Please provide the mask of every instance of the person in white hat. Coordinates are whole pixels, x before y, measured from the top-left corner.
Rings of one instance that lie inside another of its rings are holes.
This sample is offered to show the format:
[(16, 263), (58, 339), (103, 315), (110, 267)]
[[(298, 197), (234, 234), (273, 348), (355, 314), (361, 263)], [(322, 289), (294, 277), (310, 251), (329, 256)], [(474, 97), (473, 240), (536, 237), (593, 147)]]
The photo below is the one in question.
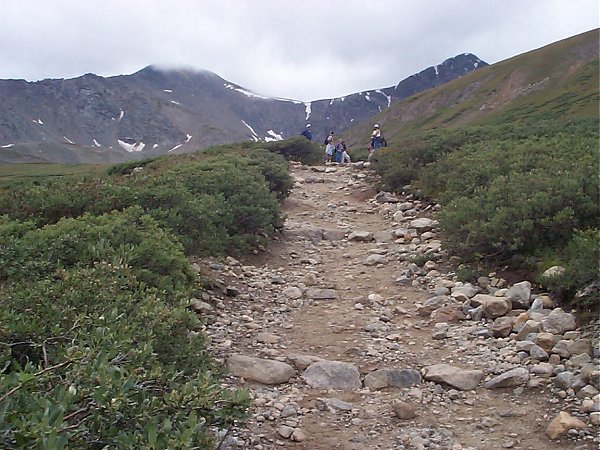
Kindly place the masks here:
[(376, 150), (384, 145), (385, 140), (378, 124), (374, 124), (373, 129), (371, 136), (371, 141), (369, 149), (368, 161), (370, 162), (372, 159)]
[(311, 123), (307, 124), (305, 130), (300, 134), (305, 137), (309, 140), (312, 140), (312, 138)]

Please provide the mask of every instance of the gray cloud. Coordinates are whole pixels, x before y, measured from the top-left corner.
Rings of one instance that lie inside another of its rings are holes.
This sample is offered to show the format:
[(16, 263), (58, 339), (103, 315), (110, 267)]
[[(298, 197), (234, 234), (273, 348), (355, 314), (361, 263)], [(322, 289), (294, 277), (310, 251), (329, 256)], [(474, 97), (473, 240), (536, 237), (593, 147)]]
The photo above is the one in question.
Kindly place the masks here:
[(150, 64), (192, 67), (213, 71), (224, 78), (261, 94), (305, 100), (312, 100), (393, 85), (412, 74), (464, 52), (472, 52), (490, 64), (598, 27), (598, 4), (596, 0), (387, 0), (304, 0), (196, 0), (4, 0), (0, 22), (0, 78), (21, 78), (32, 80), (47, 78), (68, 78), (91, 72), (107, 76), (134, 72)]

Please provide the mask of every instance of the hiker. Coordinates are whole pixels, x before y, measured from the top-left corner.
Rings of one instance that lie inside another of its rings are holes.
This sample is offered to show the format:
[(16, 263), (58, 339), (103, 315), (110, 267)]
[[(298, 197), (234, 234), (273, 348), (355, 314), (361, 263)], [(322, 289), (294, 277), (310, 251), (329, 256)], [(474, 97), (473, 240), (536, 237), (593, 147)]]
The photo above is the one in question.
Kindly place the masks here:
[(335, 159), (334, 157), (335, 162), (340, 163), (342, 162), (343, 154), (346, 150), (346, 146), (344, 141), (341, 139), (339, 139), (337, 144), (335, 148)]
[(305, 130), (300, 134), (310, 141), (312, 138), (311, 124), (307, 124)]
[(386, 142), (378, 124), (374, 124), (373, 129), (371, 136), (371, 141), (369, 149), (368, 161), (371, 162), (372, 158), (373, 158), (375, 153), (380, 147), (385, 146)]
[(352, 162), (350, 157), (348, 153), (347, 154), (347, 149), (344, 141), (342, 141), (342, 147), (343, 145), (341, 156), (341, 160), (340, 162), (341, 164), (350, 163)]
[(325, 160), (326, 164), (328, 161), (330, 164), (333, 160), (334, 155), (335, 151), (335, 147), (332, 142), (330, 142), (326, 144), (325, 149)]
[[(327, 162), (331, 162), (333, 158), (334, 150), (335, 152), (335, 147), (333, 144), (334, 131), (331, 131), (329, 135), (325, 138), (324, 142), (325, 148), (325, 156), (324, 161)], [(331, 146), (331, 149), (328, 149), (328, 146)], [(329, 152), (330, 150), (330, 156), (328, 152)], [(329, 155), (330, 157), (327, 156)]]
[(334, 131), (331, 131), (329, 135), (325, 138), (324, 143), (324, 145), (331, 144), (333, 144), (334, 136)]

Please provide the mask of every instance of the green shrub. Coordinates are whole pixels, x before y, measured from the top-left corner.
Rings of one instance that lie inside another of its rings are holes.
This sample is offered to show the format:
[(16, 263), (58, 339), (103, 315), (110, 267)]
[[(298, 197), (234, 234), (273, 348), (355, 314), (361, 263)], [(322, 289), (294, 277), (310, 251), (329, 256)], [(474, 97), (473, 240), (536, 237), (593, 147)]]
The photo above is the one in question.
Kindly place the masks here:
[(136, 277), (150, 286), (169, 292), (188, 288), (194, 277), (180, 244), (169, 235), (138, 207), (134, 207), (121, 212), (115, 212), (96, 217), (88, 215), (75, 219), (63, 219), (56, 223), (42, 228), (29, 230), (20, 237), (13, 237), (6, 245), (0, 257), (0, 279), (6, 279), (17, 282), (49, 276), (59, 269), (66, 269), (76, 266), (89, 266), (97, 262), (106, 262), (131, 265)]
[[(74, 178), (62, 180), (50, 180), (18, 190), (8, 190), (0, 193), (0, 211), (14, 219), (35, 221), (39, 226), (55, 223), (62, 218), (77, 217), (83, 214), (98, 215), (138, 205), (165, 229), (174, 233), (184, 245), (185, 254), (218, 255), (226, 253), (240, 253), (265, 242), (265, 238), (272, 233), (274, 224), (280, 221), (278, 200), (282, 200), (289, 195), (293, 182), (287, 171), (287, 163), (283, 156), (260, 147), (257, 142), (212, 148), (203, 153), (160, 158), (114, 166), (108, 172), (119, 175), (90, 178)], [(130, 169), (143, 165), (143, 171), (133, 173)]]
[(160, 159), (160, 157), (156, 157), (152, 158), (148, 158), (143, 160), (135, 161), (129, 161), (113, 165), (109, 167), (105, 172), (109, 175), (122, 175), (131, 174), (135, 168), (141, 167), (142, 168)]
[[(398, 141), (380, 153), (375, 169), (380, 175), (385, 188), (397, 191), (409, 183), (418, 194), (442, 204), (438, 219), (445, 232), (447, 249), (461, 256), (465, 263), (483, 263), (492, 266), (520, 261), (524, 263), (542, 255), (558, 255), (572, 238), (574, 229), (585, 230), (596, 226), (599, 211), (598, 146), (599, 132), (598, 117), (580, 119), (473, 127), (456, 130), (436, 130)], [(581, 279), (574, 279), (575, 285), (562, 290), (570, 295), (582, 288)]]
[(228, 252), (242, 252), (260, 243), (262, 233), (271, 234), (273, 230), (273, 226), (279, 219), (280, 214), (279, 205), (275, 196), (270, 192), (263, 176), (258, 170), (252, 170), (252, 166), (248, 165), (244, 159), (240, 160), (234, 157), (224, 157), (217, 159), (209, 159), (196, 163), (178, 166), (165, 174), (162, 178), (164, 183), (178, 182), (193, 195), (210, 195), (222, 199), (225, 209), (221, 211), (216, 211), (220, 216), (215, 218), (217, 228), (226, 232), (227, 236), (223, 243)]
[(280, 141), (274, 141), (266, 144), (266, 148), (272, 152), (276, 152), (282, 155), (287, 159), (301, 162), (308, 165), (322, 162), (323, 153), (320, 145), (301, 136), (296, 136)]
[[(583, 231), (577, 230), (559, 257), (559, 264), (565, 268), (564, 274), (558, 276), (538, 280), (547, 288), (557, 294), (558, 298), (564, 301), (572, 301), (575, 307), (582, 310), (597, 310), (600, 306), (600, 298), (598, 294), (599, 284), (600, 240), (600, 229), (594, 228)], [(589, 287), (590, 293), (577, 295), (577, 292)]]
[(547, 172), (536, 170), (526, 174), (514, 174), (504, 177), (496, 177), (489, 185), (474, 190), (472, 194), (455, 198), (439, 212), (440, 225), (446, 230), (449, 248), (464, 256), (475, 253), (488, 257), (508, 258), (513, 254), (539, 251), (540, 248), (556, 246), (569, 239), (574, 228), (588, 226), (594, 210), (593, 203), (582, 191), (582, 185), (577, 179), (548, 177)]
[(129, 266), (99, 263), (89, 268), (74, 268), (63, 272), (60, 278), (47, 278), (27, 286), (4, 287), (0, 293), (3, 303), (0, 313), (0, 376), (0, 447), (5, 448), (209, 448), (212, 442), (208, 426), (226, 426), (244, 414), (249, 401), (245, 392), (223, 392), (214, 374), (218, 373), (203, 349), (203, 338), (196, 317), (185, 310), (182, 304), (167, 305), (158, 291), (148, 288), (137, 280)]

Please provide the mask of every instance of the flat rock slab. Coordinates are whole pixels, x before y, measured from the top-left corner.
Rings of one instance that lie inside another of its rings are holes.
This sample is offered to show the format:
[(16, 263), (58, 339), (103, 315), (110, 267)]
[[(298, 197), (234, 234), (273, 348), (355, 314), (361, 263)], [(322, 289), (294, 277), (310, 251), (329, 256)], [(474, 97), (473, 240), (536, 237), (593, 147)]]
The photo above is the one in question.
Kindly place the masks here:
[(228, 358), (226, 362), (228, 370), (233, 375), (264, 384), (275, 385), (285, 383), (296, 374), (296, 370), (288, 364), (282, 362), (245, 356), (236, 354)]
[(529, 371), (524, 368), (515, 368), (493, 378), (486, 382), (484, 386), (488, 389), (508, 387), (518, 386), (527, 382), (529, 378)]
[(298, 354), (291, 354), (287, 356), (287, 360), (295, 367), (300, 371), (304, 371), (311, 364), (318, 361), (322, 361), (324, 359), (317, 356), (312, 355)]
[(359, 389), (363, 386), (360, 380), (360, 374), (357, 368), (352, 364), (344, 362), (332, 361), (319, 361), (311, 364), (304, 372), (302, 377), (311, 388), (322, 389), (337, 389), (344, 390)]
[(424, 378), (429, 381), (446, 384), (460, 390), (471, 390), (476, 388), (484, 377), (484, 372), (480, 370), (475, 370), (465, 369), (445, 364), (439, 364), (431, 366), (425, 368), (425, 373)]
[(402, 369), (382, 368), (370, 373), (366, 375), (364, 381), (365, 387), (375, 390), (390, 387), (397, 387), (406, 388), (421, 383), (421, 374), (418, 370), (410, 369)]

